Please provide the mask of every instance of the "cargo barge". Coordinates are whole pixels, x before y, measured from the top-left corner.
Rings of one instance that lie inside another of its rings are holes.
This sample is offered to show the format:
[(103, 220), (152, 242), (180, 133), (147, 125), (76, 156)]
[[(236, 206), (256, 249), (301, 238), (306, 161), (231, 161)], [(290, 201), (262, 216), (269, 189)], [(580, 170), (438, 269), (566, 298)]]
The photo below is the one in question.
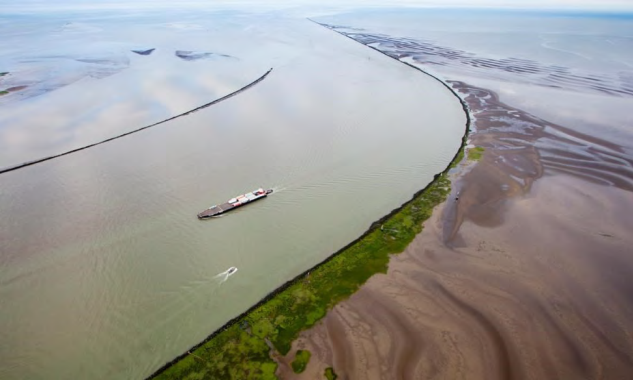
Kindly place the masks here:
[(253, 191), (236, 197), (231, 199), (225, 203), (218, 205), (214, 205), (198, 214), (198, 218), (205, 219), (213, 217), (218, 216), (232, 210), (266, 197), (274, 191), (270, 189), (265, 190), (261, 188), (258, 189)]

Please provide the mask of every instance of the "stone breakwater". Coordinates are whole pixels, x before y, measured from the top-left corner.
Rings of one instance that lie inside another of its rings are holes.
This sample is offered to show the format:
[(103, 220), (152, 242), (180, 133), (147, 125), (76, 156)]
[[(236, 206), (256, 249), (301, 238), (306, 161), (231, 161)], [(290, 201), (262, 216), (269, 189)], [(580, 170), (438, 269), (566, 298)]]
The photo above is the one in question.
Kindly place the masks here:
[(257, 79), (241, 88), (231, 93), (195, 108), (169, 118), (140, 128), (91, 144), (87, 145), (61, 153), (26, 162), (18, 165), (0, 169), (0, 174), (9, 172), (50, 160), (64, 156), (103, 144), (153, 127), (193, 113), (221, 102), (233, 97), (245, 91), (254, 86), (263, 80), (272, 72), (273, 68), (270, 68), (267, 72)]

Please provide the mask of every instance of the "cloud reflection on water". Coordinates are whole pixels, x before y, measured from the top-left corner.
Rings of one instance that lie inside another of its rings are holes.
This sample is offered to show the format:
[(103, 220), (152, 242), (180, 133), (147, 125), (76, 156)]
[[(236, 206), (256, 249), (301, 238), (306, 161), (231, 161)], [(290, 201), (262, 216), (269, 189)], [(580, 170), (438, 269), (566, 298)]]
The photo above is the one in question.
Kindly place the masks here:
[[(0, 62), (11, 73), (0, 82), (1, 86), (26, 85), (25, 89), (0, 98), (0, 167), (7, 167), (74, 149), (157, 122), (221, 97), (242, 87), (261, 75), (267, 63), (237, 58), (240, 51), (249, 46), (234, 46), (218, 32), (210, 32), (211, 25), (216, 28), (222, 25), (221, 17), (204, 17), (201, 22), (166, 22), (146, 17), (137, 22), (118, 24), (118, 20), (98, 19), (93, 13), (74, 16), (80, 21), (65, 21), (61, 19), (38, 26), (39, 17), (19, 19), (49, 36), (39, 39), (28, 33), (16, 37), (21, 47), (17, 49), (5, 49), (6, 44), (0, 44), (0, 51), (8, 52)], [(151, 46), (156, 49), (151, 55), (143, 56), (131, 52), (140, 46)], [(182, 59), (176, 55), (179, 51), (189, 57), (205, 59)], [(1, 25), (0, 29), (8, 29), (11, 25)], [(27, 30), (24, 24), (15, 28)]]

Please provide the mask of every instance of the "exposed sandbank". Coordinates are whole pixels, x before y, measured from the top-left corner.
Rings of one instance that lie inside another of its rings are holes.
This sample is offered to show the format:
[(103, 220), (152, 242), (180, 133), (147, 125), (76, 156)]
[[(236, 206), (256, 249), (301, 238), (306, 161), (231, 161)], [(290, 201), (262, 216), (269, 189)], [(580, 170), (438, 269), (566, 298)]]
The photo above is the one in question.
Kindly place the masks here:
[(216, 57), (231, 58), (235, 58), (228, 55), (216, 53), (206, 52), (184, 51), (178, 50), (174, 53), (177, 57), (187, 61), (194, 61), (198, 60), (211, 58)]
[(142, 55), (147, 56), (152, 54), (156, 49), (154, 48), (149, 48), (151, 49), (141, 50), (130, 50), (133, 52), (139, 55)]
[[(461, 379), (626, 378), (633, 370), (633, 340), (628, 326), (633, 317), (633, 305), (630, 300), (633, 238), (628, 231), (633, 223), (630, 166), (625, 164), (599, 167), (604, 157), (615, 156), (621, 164), (629, 161), (619, 153), (617, 145), (546, 122), (503, 104), (492, 92), (456, 82), (452, 85), (461, 91), (477, 119), (477, 133), (471, 136), (473, 144), (487, 148), (480, 162), (460, 167), (450, 199), (439, 208), (404, 253), (391, 258), (388, 274), (373, 276), (357, 293), (334, 308), (318, 325), (301, 335), (292, 348), (312, 351), (311, 361), (302, 375), (280, 372), (282, 378), (320, 379), (326, 367), (333, 367), (340, 379), (439, 378)], [(580, 152), (584, 165), (576, 163), (573, 152)], [(504, 118), (510, 111), (515, 117)]]
[(320, 24), (369, 47), (374, 48), (398, 60), (412, 59), (419, 63), (428, 67), (437, 66), (458, 69), (458, 72), (476, 77), (496, 77), (508, 78), (519, 83), (528, 83), (551, 88), (562, 88), (593, 92), (615, 96), (633, 96), (633, 80), (630, 76), (623, 74), (618, 75), (581, 71), (557, 65), (541, 63), (535, 60), (511, 57), (495, 58), (480, 56), (475, 53), (440, 45), (432, 42), (373, 33), (348, 27)]
[(21, 86), (16, 86), (10, 87), (4, 90), (0, 90), (0, 94), (1, 93), (5, 95), (10, 93), (19, 91), (28, 87), (23, 85)]

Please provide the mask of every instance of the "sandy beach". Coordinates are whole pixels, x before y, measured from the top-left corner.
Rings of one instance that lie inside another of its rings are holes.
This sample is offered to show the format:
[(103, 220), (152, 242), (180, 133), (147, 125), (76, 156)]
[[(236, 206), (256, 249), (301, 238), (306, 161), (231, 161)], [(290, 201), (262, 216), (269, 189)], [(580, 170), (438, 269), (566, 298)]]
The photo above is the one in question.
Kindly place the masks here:
[[(316, 327), (303, 333), (278, 369), (279, 378), (322, 379), (326, 367), (333, 367), (339, 379), (626, 379), (633, 372), (633, 334), (629, 323), (633, 318), (633, 304), (630, 297), (633, 286), (632, 236), (633, 214), (631, 161), (616, 144), (575, 132), (564, 126), (556, 125), (504, 104), (493, 92), (460, 82), (450, 84), (463, 95), (477, 120), (470, 143), (487, 148), (479, 162), (464, 162), (453, 172), (453, 192), (448, 201), (438, 207), (423, 229), (404, 253), (392, 257), (387, 275), (374, 275), (355, 295), (335, 307)], [(312, 351), (312, 358), (304, 373), (296, 376), (288, 366), (297, 348)]]

